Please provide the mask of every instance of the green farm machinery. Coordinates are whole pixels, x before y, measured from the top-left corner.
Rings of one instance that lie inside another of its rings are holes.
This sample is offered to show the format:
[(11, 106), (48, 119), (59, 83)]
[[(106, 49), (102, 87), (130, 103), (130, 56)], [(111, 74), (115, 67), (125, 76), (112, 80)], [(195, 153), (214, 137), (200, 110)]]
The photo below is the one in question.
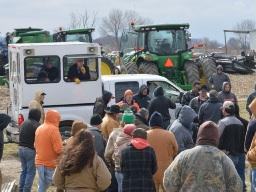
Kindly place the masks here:
[(206, 58), (193, 58), (192, 49), (188, 47), (188, 43), (190, 35), (188, 32), (189, 24), (168, 24), (164, 25), (150, 25), (136, 26), (132, 25), (131, 30), (123, 33), (121, 39), (121, 50), (122, 60), (121, 73), (141, 73), (162, 75), (174, 82), (185, 90), (189, 90), (194, 82), (199, 81), (203, 84), (207, 83), (207, 79), (216, 71), (216, 65), (213, 60)]

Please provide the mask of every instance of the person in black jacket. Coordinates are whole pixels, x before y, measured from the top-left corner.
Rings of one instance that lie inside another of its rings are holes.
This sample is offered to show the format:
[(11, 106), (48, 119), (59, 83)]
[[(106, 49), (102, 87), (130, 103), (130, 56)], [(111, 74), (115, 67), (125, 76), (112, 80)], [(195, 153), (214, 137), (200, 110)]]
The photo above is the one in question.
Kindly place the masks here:
[(230, 158), (233, 162), (238, 173), (243, 183), (244, 192), (246, 191), (245, 186), (245, 160), (244, 143), (246, 130), (241, 121), (235, 117), (235, 106), (233, 102), (231, 101), (226, 101), (223, 103), (222, 112), (224, 117), (223, 119), (219, 121), (218, 125), (220, 137), (219, 144), (218, 148), (226, 153)]
[(88, 66), (84, 64), (84, 60), (81, 58), (77, 59), (75, 63), (69, 68), (68, 75), (68, 79), (71, 81), (76, 81), (76, 79), (77, 79), (81, 81), (90, 80), (90, 73), (89, 68)]
[(22, 169), (20, 177), (19, 190), (22, 191), (31, 191), (31, 190), (36, 172), (35, 161), (35, 154), (36, 154), (34, 146), (35, 134), (36, 130), (40, 125), (39, 120), (40, 122), (41, 114), (40, 110), (36, 109), (30, 109), (28, 117), (28, 119), (21, 125), (19, 139), (19, 155), (21, 163), (21, 167)]
[(107, 108), (107, 106), (110, 101), (113, 97), (112, 93), (107, 91), (104, 91), (103, 96), (98, 98), (96, 98), (96, 100), (94, 104), (93, 113), (94, 114), (99, 114), (101, 117), (102, 119), (105, 115), (105, 111)]
[(148, 85), (141, 85), (140, 90), (139, 88), (139, 93), (136, 94), (133, 98), (138, 104), (140, 108), (145, 108), (147, 109), (149, 105), (151, 98), (147, 95), (149, 94), (149, 90), (147, 86)]
[(201, 82), (194, 82), (193, 85), (192, 90), (187, 92), (182, 96), (181, 100), (181, 104), (184, 105), (189, 105), (190, 101), (194, 98), (198, 96), (199, 96), (199, 92), (201, 88), (200, 83)]
[(169, 109), (175, 109), (176, 107), (175, 103), (173, 103), (170, 99), (165, 96), (164, 97), (164, 92), (163, 88), (159, 86), (154, 90), (154, 94), (155, 98), (150, 102), (149, 109), (149, 117), (156, 111), (160, 113), (163, 117), (163, 127), (165, 130), (169, 126), (171, 117), (170, 118)]
[(121, 155), (121, 172), (123, 175), (122, 192), (155, 192), (155, 187), (153, 179), (153, 175), (157, 172), (157, 164), (156, 157), (155, 153), (153, 149), (149, 144), (147, 140), (147, 133), (145, 130), (138, 128), (133, 131), (133, 138), (130, 143), (126, 148), (122, 150)]

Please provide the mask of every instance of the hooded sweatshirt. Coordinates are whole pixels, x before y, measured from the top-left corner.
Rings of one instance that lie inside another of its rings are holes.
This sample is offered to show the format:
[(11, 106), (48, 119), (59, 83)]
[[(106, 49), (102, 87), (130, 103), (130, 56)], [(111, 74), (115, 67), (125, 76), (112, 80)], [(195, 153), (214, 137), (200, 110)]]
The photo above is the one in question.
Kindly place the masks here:
[(156, 111), (160, 113), (163, 117), (163, 121), (169, 121), (171, 118), (169, 112), (169, 108), (171, 109), (175, 109), (176, 107), (176, 105), (168, 98), (164, 96), (164, 91), (162, 87), (157, 87), (154, 92), (154, 94), (155, 98), (150, 102), (149, 109), (149, 117)]
[(9, 117), (7, 114), (5, 114), (1, 113), (0, 116), (0, 161), (1, 161), (3, 153), (4, 143), (4, 138), (3, 131), (11, 121), (10, 115)]
[(31, 109), (29, 112), (28, 119), (21, 125), (19, 139), (19, 146), (27, 147), (34, 150), (34, 146), (35, 134), (36, 130), (40, 125), (39, 121), (41, 117), (41, 112), (37, 109)]
[(222, 90), (223, 83), (226, 82), (230, 82), (230, 80), (228, 76), (228, 75), (223, 72), (221, 73), (214, 73), (209, 79), (209, 83), (213, 84), (212, 85), (212, 88), (216, 90), (218, 92)]
[[(134, 99), (138, 104), (140, 108), (145, 108), (147, 109), (149, 105), (151, 98), (148, 96), (149, 92), (149, 90), (147, 86), (146, 85), (142, 85), (139, 90), (139, 93), (134, 96)], [(146, 88), (147, 92), (147, 95), (144, 95), (143, 96), (143, 92)]]
[(191, 148), (194, 146), (193, 137), (192, 138), (193, 134), (192, 128), (193, 128), (192, 124), (197, 115), (193, 109), (188, 106), (184, 105), (181, 109), (178, 118), (173, 123), (170, 128), (170, 131), (174, 133), (176, 139), (179, 147), (179, 152), (183, 151), (183, 150)]
[(109, 102), (112, 97), (112, 93), (108, 92), (109, 91), (104, 91), (103, 96), (96, 99), (93, 110), (93, 114), (99, 114), (101, 117), (102, 119), (105, 115), (105, 110), (107, 107), (108, 102)]
[[(218, 98), (219, 102), (224, 103), (226, 101), (232, 101), (233, 103), (237, 103), (237, 100), (236, 95), (231, 92), (231, 86), (230, 82), (224, 82), (222, 87), (222, 91), (220, 93), (219, 91)], [(224, 89), (226, 85), (230, 85), (230, 91), (225, 91), (225, 89)]]
[(35, 138), (35, 143), (36, 155), (35, 162), (36, 166), (45, 166), (49, 168), (55, 168), (57, 159), (60, 154), (62, 150), (62, 141), (61, 136), (59, 131), (60, 113), (55, 110), (48, 110), (46, 114), (45, 121), (36, 131)]
[(44, 111), (42, 105), (43, 105), (43, 101), (41, 101), (41, 98), (40, 100), (42, 93), (43, 95), (43, 91), (39, 90), (41, 91), (37, 91), (35, 94), (34, 100), (31, 101), (29, 105), (29, 109), (38, 109), (41, 113), (41, 117), (39, 122), (41, 125), (44, 121), (45, 116)]

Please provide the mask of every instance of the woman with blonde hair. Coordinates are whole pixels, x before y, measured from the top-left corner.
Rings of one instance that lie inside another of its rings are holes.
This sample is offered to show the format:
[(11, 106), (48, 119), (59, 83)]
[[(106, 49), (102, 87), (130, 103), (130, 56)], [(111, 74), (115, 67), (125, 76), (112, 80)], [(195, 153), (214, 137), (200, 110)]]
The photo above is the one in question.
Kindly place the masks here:
[(93, 141), (93, 136), (86, 130), (83, 129), (73, 136), (73, 142), (69, 143), (66, 147), (55, 171), (53, 178), (54, 183), (58, 191), (64, 190), (67, 192), (94, 192), (103, 191), (110, 185), (111, 181), (111, 175), (102, 159), (98, 156), (95, 152)]

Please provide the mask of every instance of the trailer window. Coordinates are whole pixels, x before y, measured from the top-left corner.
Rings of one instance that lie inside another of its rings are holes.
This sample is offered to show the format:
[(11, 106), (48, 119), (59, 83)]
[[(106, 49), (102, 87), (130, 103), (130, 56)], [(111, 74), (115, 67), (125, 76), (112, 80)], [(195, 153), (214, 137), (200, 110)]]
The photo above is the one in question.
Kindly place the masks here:
[(64, 56), (63, 61), (64, 79), (66, 82), (83, 81), (96, 81), (98, 78), (98, 58), (90, 58), (83, 56), (79, 55), (81, 56)]
[(58, 83), (60, 80), (60, 60), (58, 56), (36, 56), (34, 57), (26, 57), (24, 63), (24, 67), (25, 67), (24, 71), (25, 77), (25, 82), (28, 84), (32, 84), (51, 83)]

